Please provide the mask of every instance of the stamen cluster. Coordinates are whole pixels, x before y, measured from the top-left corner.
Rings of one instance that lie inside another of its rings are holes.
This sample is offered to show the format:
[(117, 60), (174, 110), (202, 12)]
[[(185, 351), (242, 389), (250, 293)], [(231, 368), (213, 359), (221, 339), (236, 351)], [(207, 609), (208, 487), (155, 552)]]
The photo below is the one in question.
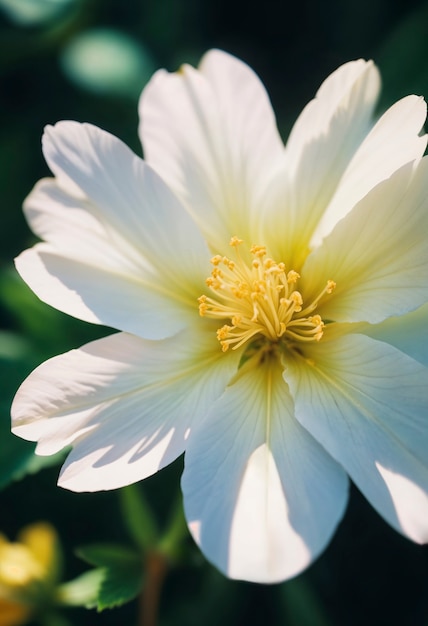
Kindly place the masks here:
[(236, 260), (232, 260), (225, 256), (215, 255), (211, 260), (213, 270), (205, 282), (214, 294), (214, 298), (203, 295), (198, 299), (200, 316), (231, 321), (218, 329), (217, 336), (223, 351), (238, 348), (253, 337), (262, 336), (275, 343), (282, 337), (292, 341), (319, 341), (323, 334), (324, 323), (319, 315), (310, 315), (324, 295), (332, 292), (335, 287), (334, 281), (329, 280), (323, 290), (309, 305), (304, 307), (302, 295), (295, 287), (300, 275), (292, 269), (287, 272), (284, 264), (266, 256), (266, 247), (256, 244), (249, 250), (253, 258), (248, 262), (241, 257), (238, 249), (243, 240), (233, 236), (229, 244), (235, 249)]

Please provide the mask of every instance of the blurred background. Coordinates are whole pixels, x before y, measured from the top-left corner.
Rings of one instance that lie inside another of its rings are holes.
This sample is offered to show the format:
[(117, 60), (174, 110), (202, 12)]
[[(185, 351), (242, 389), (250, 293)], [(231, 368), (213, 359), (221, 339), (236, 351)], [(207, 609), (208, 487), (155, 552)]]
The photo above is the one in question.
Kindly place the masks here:
[[(141, 155), (137, 134), (137, 100), (143, 86), (158, 67), (174, 70), (183, 62), (197, 63), (204, 50), (216, 46), (241, 57), (258, 72), (270, 93), (284, 139), (301, 108), (313, 96), (321, 81), (341, 63), (360, 57), (373, 58), (380, 67), (384, 83), (379, 112), (409, 92), (428, 96), (428, 2), (424, 0), (302, 0), (298, 2), (225, 0), (0, 0), (0, 181), (2, 209), (0, 219), (0, 523), (0, 532), (13, 539), (23, 526), (45, 519), (57, 529), (62, 546), (62, 580), (69, 580), (90, 569), (76, 554), (76, 548), (97, 542), (111, 542), (133, 546), (121, 513), (123, 504), (118, 493), (74, 494), (55, 487), (61, 458), (35, 459), (32, 445), (9, 435), (9, 406), (19, 384), (34, 367), (47, 358), (103, 335), (108, 331), (73, 320), (39, 303), (13, 271), (13, 257), (35, 241), (21, 214), (22, 201), (38, 179), (49, 174), (39, 147), (43, 125), (65, 119), (91, 122), (115, 134)], [(229, 581), (211, 567), (188, 538), (179, 565), (170, 571), (162, 593), (159, 621), (160, 626), (227, 625), (342, 626), (428, 626), (428, 551), (405, 540), (388, 527), (353, 488), (348, 511), (330, 546), (309, 570), (291, 582), (267, 587)], [(166, 521), (177, 493), (182, 464), (181, 460), (140, 486), (160, 525)], [(101, 612), (76, 607), (63, 613), (67, 622), (51, 621), (52, 625), (137, 625), (138, 600)], [(0, 608), (0, 624), (22, 623), (3, 621)]]

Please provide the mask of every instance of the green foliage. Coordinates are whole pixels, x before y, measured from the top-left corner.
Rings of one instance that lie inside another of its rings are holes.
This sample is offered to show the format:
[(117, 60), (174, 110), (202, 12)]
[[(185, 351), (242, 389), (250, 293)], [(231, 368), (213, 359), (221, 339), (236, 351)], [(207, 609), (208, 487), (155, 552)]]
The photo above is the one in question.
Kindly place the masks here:
[(10, 413), (10, 406), (14, 392), (18, 387), (23, 377), (23, 373), (28, 371), (36, 365), (31, 343), (21, 336), (11, 332), (0, 331), (0, 489), (30, 473), (36, 473), (42, 468), (52, 466), (59, 463), (63, 457), (63, 453), (49, 457), (34, 456), (34, 444), (23, 440), (11, 434)]
[(381, 107), (386, 108), (393, 102), (410, 93), (428, 97), (428, 75), (426, 65), (426, 60), (428, 56), (428, 2), (417, 7), (402, 20), (396, 26), (381, 44), (375, 59), (379, 66), (382, 73), (383, 85)]
[(314, 588), (302, 577), (298, 577), (280, 586), (279, 591), (280, 600), (284, 614), (288, 617), (287, 626), (329, 626), (329, 621), (321, 602)]
[(132, 549), (121, 545), (107, 544), (95, 544), (88, 546), (82, 547), (77, 550), (77, 555), (92, 565), (97, 566), (102, 573), (96, 599), (96, 607), (98, 611), (119, 606), (133, 599), (140, 593), (143, 582), (143, 564), (141, 556)]
[(32, 474), (36, 473), (42, 469), (59, 464), (63, 459), (66, 454), (62, 452), (49, 457), (45, 456), (36, 456), (34, 453), (34, 444), (22, 440), (10, 433), (10, 421), (6, 411), (2, 412), (0, 423), (0, 490), (12, 482), (21, 479), (28, 474)]
[[(34, 457), (34, 444), (24, 441), (12, 435), (10, 431), (10, 419), (8, 414), (9, 408), (3, 401), (0, 405), (0, 488), (4, 487), (14, 480), (21, 477), (25, 471), (26, 467), (31, 463)], [(0, 362), (0, 375), (3, 368)]]
[(155, 518), (142, 490), (138, 484), (134, 484), (120, 490), (121, 504), (124, 522), (131, 537), (142, 550), (146, 550), (154, 547), (158, 540), (158, 531)]
[(105, 576), (105, 571), (101, 568), (97, 568), (86, 572), (73, 580), (62, 585), (57, 590), (57, 601), (61, 604), (68, 606), (81, 606), (89, 609), (96, 608), (98, 604), (98, 597), (103, 580)]
[(158, 544), (158, 548), (159, 552), (166, 556), (172, 564), (177, 564), (183, 555), (184, 547), (184, 540), (189, 537), (189, 533), (186, 520), (184, 514), (181, 493), (176, 502), (174, 507), (168, 524)]
[[(28, 371), (49, 356), (68, 349), (70, 338), (70, 331), (73, 327), (73, 320), (40, 301), (23, 281), (14, 269), (11, 267), (0, 273), (0, 311), (2, 309), (13, 318), (14, 326), (25, 331), (25, 337), (31, 337), (31, 341), (15, 334), (14, 346), (9, 345), (13, 337), (5, 344), (11, 358), (26, 358), (29, 362)], [(0, 347), (0, 356), (4, 351), (3, 347)], [(16, 337), (20, 338), (20, 343), (16, 342)]]

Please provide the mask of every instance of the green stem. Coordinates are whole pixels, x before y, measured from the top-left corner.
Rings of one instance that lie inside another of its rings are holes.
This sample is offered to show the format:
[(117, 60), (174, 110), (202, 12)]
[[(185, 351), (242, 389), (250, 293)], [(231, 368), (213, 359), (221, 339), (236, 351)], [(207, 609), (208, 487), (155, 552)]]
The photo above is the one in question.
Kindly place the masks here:
[(187, 523), (185, 519), (182, 504), (182, 499), (180, 495), (177, 501), (171, 517), (170, 522), (157, 547), (159, 552), (166, 556), (166, 557), (170, 562), (175, 563), (179, 558), (182, 548), (183, 540), (187, 539), (188, 533)]
[(139, 626), (157, 626), (160, 600), (162, 588), (168, 571), (168, 560), (163, 554), (155, 551), (147, 553), (145, 560), (145, 583), (140, 598), (140, 607)]
[(188, 533), (187, 527), (183, 512), (181, 497), (179, 497), (175, 506), (169, 523), (165, 532), (162, 537), (158, 542), (154, 549), (147, 551), (145, 559), (145, 584), (140, 599), (140, 617), (139, 626), (157, 626), (159, 603), (162, 589), (168, 570), (178, 562), (182, 548), (183, 540), (187, 537)]
[(152, 549), (157, 545), (159, 535), (156, 521), (150, 506), (146, 500), (143, 492), (141, 488), (138, 484), (133, 484), (123, 488), (119, 492), (123, 519), (129, 533), (132, 538), (143, 551)]

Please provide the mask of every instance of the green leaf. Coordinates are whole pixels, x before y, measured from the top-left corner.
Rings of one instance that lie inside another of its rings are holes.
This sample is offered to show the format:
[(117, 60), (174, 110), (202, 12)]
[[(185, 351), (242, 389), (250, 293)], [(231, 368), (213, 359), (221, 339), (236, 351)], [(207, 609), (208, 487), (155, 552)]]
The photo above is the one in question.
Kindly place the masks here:
[(131, 537), (142, 550), (146, 550), (155, 546), (158, 540), (158, 528), (150, 507), (144, 496), (142, 489), (140, 489), (138, 485), (134, 484), (120, 490), (120, 494), (123, 520)]
[(38, 456), (34, 454), (34, 444), (23, 440), (14, 435), (10, 431), (10, 420), (5, 407), (2, 407), (0, 418), (0, 489), (2, 489), (11, 483), (24, 477), (29, 474), (34, 474), (42, 469), (62, 463), (66, 452), (61, 452), (51, 456)]
[(77, 556), (92, 565), (99, 567), (110, 567), (121, 566), (126, 567), (136, 564), (140, 566), (142, 562), (139, 554), (132, 548), (117, 544), (91, 544), (91, 545), (79, 547), (76, 551)]
[(60, 586), (57, 590), (57, 601), (61, 604), (68, 606), (82, 606), (89, 609), (98, 607), (98, 597), (102, 583), (105, 577), (105, 571), (102, 567), (86, 572), (75, 579)]
[(127, 567), (111, 567), (104, 570), (105, 575), (99, 593), (97, 606), (98, 612), (108, 608), (117, 607), (132, 600), (139, 595), (143, 585), (143, 571), (140, 563), (139, 566)]
[(158, 550), (169, 559), (170, 563), (177, 563), (182, 556), (184, 546), (184, 542), (188, 539), (189, 533), (187, 523), (184, 514), (181, 494), (177, 499), (168, 525), (157, 547)]
[(76, 343), (80, 344), (109, 334), (114, 330), (90, 324), (73, 318), (41, 302), (24, 282), (13, 268), (7, 268), (0, 272), (0, 314), (3, 308), (13, 320), (15, 326), (24, 332), (32, 341), (13, 333), (2, 333), (1, 340), (5, 343), (5, 347), (0, 346), (0, 357), (25, 360), (26, 369), (24, 376), (45, 359), (74, 347)]
[(91, 564), (102, 568), (103, 575), (96, 600), (96, 607), (98, 611), (119, 606), (134, 599), (140, 592), (143, 584), (143, 565), (142, 558), (132, 549), (121, 545), (111, 544), (94, 544), (89, 546), (82, 547), (77, 550), (77, 555)]
[(0, 301), (2, 305), (13, 316), (15, 323), (20, 325), (24, 329), (32, 336), (44, 341), (53, 346), (61, 339), (61, 316), (52, 308), (40, 301), (23, 281), (13, 268), (8, 268), (0, 273)]
[(8, 485), (9, 483), (25, 474), (27, 465), (31, 462), (34, 456), (34, 444), (24, 441), (13, 435), (10, 431), (10, 427), (9, 406), (5, 403), (1, 403), (0, 408), (0, 489)]

